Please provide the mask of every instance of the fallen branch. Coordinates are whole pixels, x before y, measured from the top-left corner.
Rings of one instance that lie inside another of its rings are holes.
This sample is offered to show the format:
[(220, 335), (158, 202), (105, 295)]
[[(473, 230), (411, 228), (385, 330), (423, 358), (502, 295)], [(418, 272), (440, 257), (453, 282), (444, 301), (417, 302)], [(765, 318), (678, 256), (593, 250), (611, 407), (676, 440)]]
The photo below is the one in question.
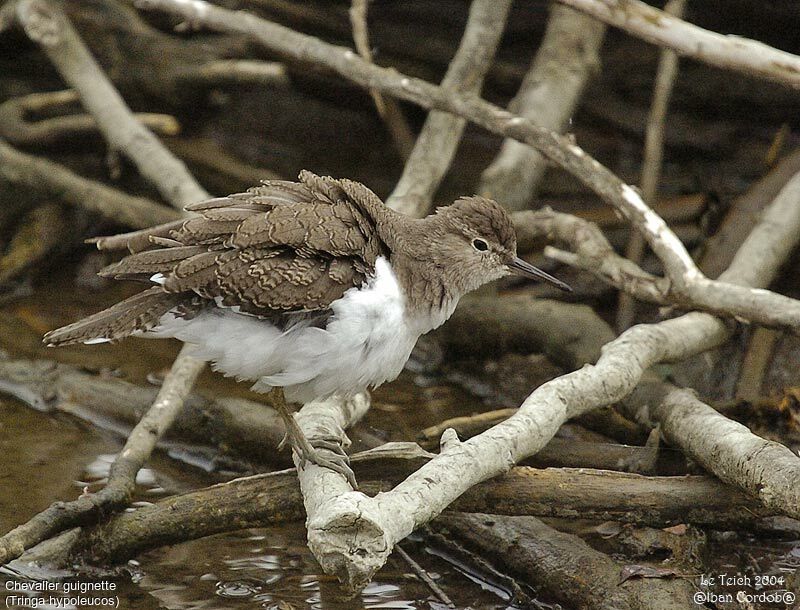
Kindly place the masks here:
[(660, 425), (661, 432), (669, 443), (680, 448), (689, 456), (722, 480), (738, 487), (760, 500), (765, 506), (796, 517), (800, 516), (800, 471), (797, 454), (784, 445), (757, 437), (745, 426), (729, 419), (701, 401), (691, 391), (659, 382), (642, 384), (624, 403), (630, 416), (647, 425)]
[(672, 49), (680, 55), (722, 68), (773, 81), (796, 88), (800, 86), (800, 57), (753, 40), (733, 35), (721, 35), (690, 24), (637, 0), (557, 0), (562, 3), (584, 12), (608, 24), (654, 44)]
[(174, 420), (204, 364), (188, 355), (188, 348), (184, 347), (167, 375), (153, 404), (131, 433), (121, 452), (112, 464), (106, 486), (96, 493), (84, 495), (71, 502), (56, 502), (24, 524), (0, 537), (0, 566), (21, 555), (24, 551), (57, 534), (71, 528), (96, 522), (108, 513), (123, 508), (129, 504), (135, 485), (136, 474), (148, 458), (156, 444)]
[(44, 158), (23, 153), (10, 146), (0, 138), (0, 176), (12, 184), (21, 185), (30, 190), (56, 197), (65, 202), (99, 213), (109, 219), (134, 228), (142, 228), (164, 223), (179, 218), (178, 212), (143, 197), (135, 197), (102, 184), (82, 177), (62, 166)]
[[(504, 476), (483, 483), (468, 491), (452, 506), (454, 510), (469, 512), (492, 512), (496, 514), (572, 518), (578, 513), (588, 519), (610, 520), (660, 527), (686, 522), (722, 529), (745, 529), (769, 527), (769, 520), (774, 513), (757, 505), (746, 495), (709, 477), (651, 477), (585, 469), (538, 469), (516, 466)], [(298, 520), (303, 517), (303, 499), (294, 469), (242, 478), (164, 499), (129, 512), (115, 514), (103, 523), (88, 527), (44, 553), (34, 550), (39, 557), (55, 563), (78, 560), (94, 565), (105, 565), (123, 562), (151, 549), (219, 533)], [(353, 466), (365, 491), (374, 494), (391, 487), (429, 458), (424, 452), (406, 450), (401, 443), (398, 448), (386, 447), (353, 456)]]
[(684, 246), (662, 219), (647, 206), (637, 192), (564, 136), (556, 134), (475, 97), (465, 95), (366, 62), (348, 49), (335, 46), (248, 14), (225, 10), (202, 0), (137, 0), (137, 5), (147, 9), (162, 9), (185, 18), (191, 24), (250, 36), (266, 47), (301, 61), (324, 66), (365, 87), (377, 89), (428, 108), (443, 110), (467, 119), (495, 133), (516, 139), (536, 148), (555, 163), (576, 177), (614, 207), (643, 233), (649, 245), (662, 262), (673, 293), (713, 311), (732, 311), (736, 317), (769, 326), (781, 326), (800, 329), (800, 302), (771, 292), (710, 280), (700, 272)]
[[(434, 110), (429, 114), (407, 161), (402, 175), (386, 202), (388, 206), (409, 215), (418, 217), (425, 216), (430, 210), (433, 197), (452, 161), (466, 125), (466, 119), (447, 113)], [(473, 0), (464, 34), (458, 49), (441, 83), (442, 89), (467, 95), (479, 93), (500, 41), (511, 5), (511, 0)]]
[(182, 162), (173, 156), (160, 144), (155, 136), (134, 117), (122, 98), (104, 74), (62, 11), (44, 0), (20, 0), (17, 6), (16, 15), (29, 38), (39, 44), (67, 83), (78, 92), (83, 104), (94, 118), (107, 139), (112, 150), (122, 152), (135, 163), (143, 175), (155, 185), (166, 199), (179, 209), (189, 203), (209, 198), (208, 193), (196, 183)]
[[(606, 30), (604, 24), (569, 8), (553, 4), (545, 33), (534, 60), (517, 94), (508, 106), (510, 110), (544, 128), (562, 132), (571, 118), (589, 77), (599, 70), (599, 52)], [(495, 199), (511, 210), (522, 210), (527, 208), (547, 167), (547, 161), (538, 151), (508, 137), (503, 143), (500, 152), (482, 174), (478, 192), (484, 196)]]
[(628, 579), (622, 582), (624, 566), (607, 555), (592, 548), (578, 536), (557, 531), (533, 517), (512, 517), (489, 514), (452, 514), (448, 513), (435, 522), (434, 530), (449, 532), (501, 565), (507, 570), (524, 576), (526, 582), (558, 601), (572, 608), (605, 608), (647, 610), (667, 610), (690, 607), (695, 586), (682, 579)]

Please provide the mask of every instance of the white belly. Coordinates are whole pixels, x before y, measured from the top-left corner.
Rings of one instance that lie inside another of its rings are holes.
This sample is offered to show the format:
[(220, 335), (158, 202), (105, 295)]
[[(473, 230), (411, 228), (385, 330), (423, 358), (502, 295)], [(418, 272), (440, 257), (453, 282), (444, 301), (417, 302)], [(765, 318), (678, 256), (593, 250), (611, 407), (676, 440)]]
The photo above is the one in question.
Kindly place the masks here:
[(325, 329), (298, 324), (282, 332), (268, 321), (224, 308), (213, 308), (187, 320), (166, 313), (158, 327), (143, 335), (153, 337), (174, 337), (196, 346), (196, 356), (213, 362), (214, 368), (227, 375), (256, 382), (254, 389), (265, 391), (274, 386), (283, 386), (287, 400), (302, 403), (336, 394), (348, 395), (396, 378), (402, 370), (422, 330), (416, 325), (412, 328), (407, 321), (403, 294), (388, 262), (382, 257), (376, 263), (376, 275), (361, 289), (351, 289), (331, 305), (333, 313)]

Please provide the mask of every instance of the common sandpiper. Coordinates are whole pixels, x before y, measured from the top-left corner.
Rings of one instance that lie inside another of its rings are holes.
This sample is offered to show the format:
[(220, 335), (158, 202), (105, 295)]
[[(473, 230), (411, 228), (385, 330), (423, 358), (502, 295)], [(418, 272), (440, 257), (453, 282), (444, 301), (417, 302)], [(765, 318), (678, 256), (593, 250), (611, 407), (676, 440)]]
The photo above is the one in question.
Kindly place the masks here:
[[(462, 295), (512, 272), (570, 290), (566, 284), (517, 257), (515, 232), (509, 215), (496, 201), (476, 196), (463, 198), (420, 220), (390, 210), (370, 189), (355, 181), (322, 177), (303, 170), (297, 182), (269, 180), (247, 191), (190, 205), (191, 218), (155, 227), (130, 255), (100, 271), (100, 276), (148, 281), (151, 287), (92, 316), (45, 334), (44, 341), (51, 346), (114, 341), (131, 335), (152, 338), (173, 337), (195, 346), (193, 356), (207, 360), (226, 375), (255, 382), (254, 391), (276, 391), (274, 402), (286, 425), (287, 435), (300, 458), (332, 469), (354, 480), (341, 446), (307, 441), (285, 402), (304, 403), (338, 394), (344, 398), (398, 377), (419, 337), (448, 320)], [(333, 459), (324, 458), (317, 449), (333, 449)]]

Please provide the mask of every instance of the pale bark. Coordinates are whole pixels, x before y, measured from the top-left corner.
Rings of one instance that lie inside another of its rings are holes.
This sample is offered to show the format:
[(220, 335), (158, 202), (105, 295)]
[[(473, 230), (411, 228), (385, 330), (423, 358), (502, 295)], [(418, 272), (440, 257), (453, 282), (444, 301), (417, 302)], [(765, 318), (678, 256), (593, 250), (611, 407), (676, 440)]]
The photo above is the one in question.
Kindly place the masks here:
[[(509, 105), (510, 110), (544, 128), (560, 132), (565, 130), (579, 102), (587, 81), (599, 68), (599, 52), (606, 30), (605, 24), (566, 7), (553, 4), (546, 32), (532, 64), (516, 96)], [(495, 199), (511, 210), (522, 210), (527, 208), (549, 163), (538, 151), (508, 137), (503, 143), (499, 153), (483, 173), (478, 190), (481, 195)]]
[[(419, 135), (399, 180), (386, 202), (389, 206), (408, 215), (420, 217), (426, 215), (430, 210), (433, 198), (451, 163), (466, 125), (466, 119), (432, 109)], [(466, 95), (478, 95), (491, 64), (502, 35), (512, 0), (473, 0), (467, 25), (460, 45), (441, 83), (443, 89)]]
[(85, 108), (94, 117), (113, 151), (121, 152), (132, 160), (144, 177), (151, 181), (166, 199), (176, 207), (181, 208), (187, 204), (209, 198), (208, 193), (195, 181), (182, 162), (166, 150), (149, 130), (137, 120), (120, 95), (102, 71), (62, 11), (44, 0), (20, 0), (16, 13), (28, 36), (39, 44), (67, 83), (77, 91)]
[(563, 4), (570, 6), (651, 43), (672, 49), (680, 55), (722, 68), (773, 81), (796, 88), (800, 86), (800, 57), (753, 40), (733, 35), (721, 35), (690, 24), (637, 0), (557, 0)]

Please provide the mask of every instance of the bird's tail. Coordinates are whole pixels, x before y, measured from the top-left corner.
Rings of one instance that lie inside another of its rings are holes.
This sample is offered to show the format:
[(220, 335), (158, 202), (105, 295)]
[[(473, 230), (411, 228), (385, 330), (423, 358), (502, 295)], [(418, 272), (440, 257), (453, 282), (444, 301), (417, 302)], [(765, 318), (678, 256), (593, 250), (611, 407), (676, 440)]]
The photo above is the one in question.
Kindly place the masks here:
[(43, 340), (49, 346), (67, 345), (77, 343), (101, 343), (121, 339), (137, 332), (147, 330), (156, 326), (162, 316), (185, 300), (185, 295), (178, 293), (168, 293), (159, 285), (139, 293), (104, 310), (71, 324), (54, 330), (46, 334)]

